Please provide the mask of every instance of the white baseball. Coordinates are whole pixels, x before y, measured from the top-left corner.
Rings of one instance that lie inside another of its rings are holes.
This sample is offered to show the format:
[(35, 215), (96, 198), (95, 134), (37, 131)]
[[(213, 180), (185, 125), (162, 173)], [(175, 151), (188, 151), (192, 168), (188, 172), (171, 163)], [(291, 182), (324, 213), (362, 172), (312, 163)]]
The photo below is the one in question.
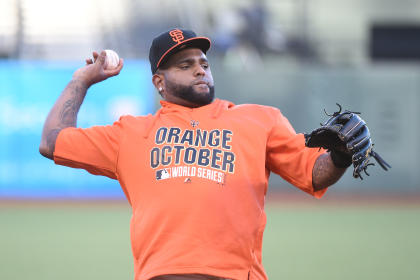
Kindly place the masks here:
[(111, 50), (105, 50), (106, 54), (105, 67), (106, 70), (111, 70), (117, 68), (117, 67), (119, 64), (119, 57), (117, 53), (115, 51)]

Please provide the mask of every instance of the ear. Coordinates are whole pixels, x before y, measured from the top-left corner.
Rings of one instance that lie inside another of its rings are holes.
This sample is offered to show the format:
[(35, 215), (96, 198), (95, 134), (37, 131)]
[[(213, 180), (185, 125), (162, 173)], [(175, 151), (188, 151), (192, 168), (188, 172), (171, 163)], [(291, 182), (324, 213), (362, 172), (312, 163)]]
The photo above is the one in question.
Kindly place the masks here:
[(159, 73), (155, 73), (152, 78), (152, 81), (155, 87), (161, 95), (164, 90), (165, 86), (163, 74)]

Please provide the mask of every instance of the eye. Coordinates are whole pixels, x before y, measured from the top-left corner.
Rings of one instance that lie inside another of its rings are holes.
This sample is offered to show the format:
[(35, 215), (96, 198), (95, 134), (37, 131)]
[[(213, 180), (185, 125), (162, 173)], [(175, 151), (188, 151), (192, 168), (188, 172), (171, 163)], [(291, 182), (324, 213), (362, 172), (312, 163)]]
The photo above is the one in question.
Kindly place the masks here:
[(206, 63), (204, 64), (202, 64), (202, 66), (204, 69), (208, 69), (209, 67), (210, 66)]
[(189, 65), (187, 64), (182, 64), (178, 67), (183, 70), (187, 70), (189, 67)]

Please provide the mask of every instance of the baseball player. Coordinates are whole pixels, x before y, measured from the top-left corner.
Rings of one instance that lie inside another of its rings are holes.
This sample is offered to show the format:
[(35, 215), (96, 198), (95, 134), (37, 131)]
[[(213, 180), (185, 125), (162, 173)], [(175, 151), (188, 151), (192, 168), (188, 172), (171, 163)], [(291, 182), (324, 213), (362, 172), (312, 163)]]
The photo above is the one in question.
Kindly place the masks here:
[(106, 52), (93, 53), (94, 60), (88, 59), (85, 66), (77, 70), (49, 113), (44, 126), (39, 153), (58, 164), (76, 168), (82, 168), (95, 175), (102, 175), (118, 180), (132, 208), (131, 239), (136, 280), (186, 280), (209, 279), (262, 280), (267, 279), (262, 263), (262, 241), (266, 220), (264, 207), (269, 175), (274, 172), (304, 192), (319, 198), (325, 193), (327, 188), (339, 179), (351, 163), (351, 156), (347, 151), (318, 149), (305, 147), (305, 135), (296, 133), (286, 118), (276, 108), (252, 104), (236, 105), (228, 101), (214, 98), (214, 83), (206, 53), (212, 44), (207, 37), (198, 37), (192, 30), (174, 29), (157, 36), (152, 42), (149, 55), (153, 84), (162, 97), (161, 107), (154, 115), (140, 116), (124, 116), (112, 125), (91, 127), (86, 129), (76, 128), (77, 114), (89, 87), (119, 73), (123, 67), (123, 59), (115, 70), (105, 70)]

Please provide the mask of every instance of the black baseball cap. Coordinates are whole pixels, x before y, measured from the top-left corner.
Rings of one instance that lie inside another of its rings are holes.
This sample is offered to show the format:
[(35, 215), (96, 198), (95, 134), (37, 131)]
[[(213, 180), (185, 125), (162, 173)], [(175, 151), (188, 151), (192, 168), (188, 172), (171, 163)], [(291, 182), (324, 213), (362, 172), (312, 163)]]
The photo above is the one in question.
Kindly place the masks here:
[(175, 28), (161, 34), (154, 39), (151, 45), (149, 53), (149, 59), (151, 66), (151, 70), (153, 74), (156, 73), (157, 69), (166, 62), (169, 57), (178, 51), (187, 47), (192, 47), (201, 49), (205, 53), (207, 52), (211, 45), (210, 39), (206, 37), (198, 37), (194, 31)]

